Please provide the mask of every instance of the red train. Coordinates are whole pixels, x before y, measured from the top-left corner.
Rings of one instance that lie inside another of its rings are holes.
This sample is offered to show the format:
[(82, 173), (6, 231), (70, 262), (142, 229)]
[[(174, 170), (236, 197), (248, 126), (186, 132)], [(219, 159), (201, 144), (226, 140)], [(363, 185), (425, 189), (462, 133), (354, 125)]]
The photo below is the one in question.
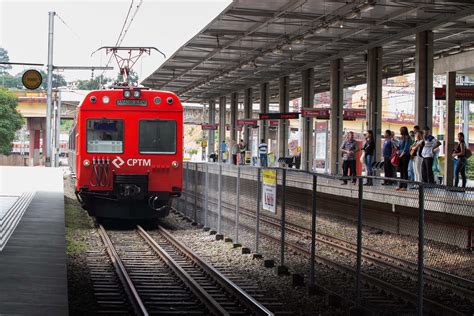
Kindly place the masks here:
[(169, 199), (180, 196), (182, 187), (182, 170), (183, 108), (177, 96), (173, 93), (126, 86), (115, 89), (93, 91), (88, 94), (79, 106), (75, 124), (69, 138), (69, 163), (76, 176), (75, 190), (78, 199), (91, 216), (103, 218), (143, 219), (163, 217), (169, 215)]

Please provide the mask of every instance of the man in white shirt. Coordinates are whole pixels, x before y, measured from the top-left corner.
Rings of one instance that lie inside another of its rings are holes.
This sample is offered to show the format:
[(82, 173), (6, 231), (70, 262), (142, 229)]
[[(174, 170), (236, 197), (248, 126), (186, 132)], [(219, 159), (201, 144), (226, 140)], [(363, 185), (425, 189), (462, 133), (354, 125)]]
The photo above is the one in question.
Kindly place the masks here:
[(421, 155), (423, 159), (422, 164), (422, 181), (426, 183), (435, 183), (434, 178), (433, 168), (434, 150), (440, 146), (441, 144), (435, 137), (431, 135), (430, 127), (424, 127), (424, 137), (422, 145), (422, 150)]
[(261, 143), (259, 145), (260, 164), (263, 167), (267, 167), (268, 149), (267, 145), (264, 140), (265, 139), (261, 139)]

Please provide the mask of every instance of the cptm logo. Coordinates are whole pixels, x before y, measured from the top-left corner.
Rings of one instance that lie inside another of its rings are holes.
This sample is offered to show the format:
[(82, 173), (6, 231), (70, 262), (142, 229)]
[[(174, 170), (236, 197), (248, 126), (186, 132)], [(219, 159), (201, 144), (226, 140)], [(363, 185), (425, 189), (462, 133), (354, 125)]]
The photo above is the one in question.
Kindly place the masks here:
[(116, 157), (112, 162), (112, 164), (117, 168), (121, 168), (126, 162), (127, 166), (151, 166), (151, 159), (132, 158), (128, 159), (125, 162), (121, 157), (117, 156)]

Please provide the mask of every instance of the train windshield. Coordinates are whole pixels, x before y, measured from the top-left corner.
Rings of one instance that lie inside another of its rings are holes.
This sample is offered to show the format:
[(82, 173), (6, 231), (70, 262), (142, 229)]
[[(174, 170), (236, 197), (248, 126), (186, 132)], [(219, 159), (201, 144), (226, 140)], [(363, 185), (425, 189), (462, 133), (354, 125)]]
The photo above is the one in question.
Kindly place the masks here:
[(123, 140), (124, 124), (123, 120), (115, 119), (87, 119), (87, 153), (123, 153)]
[(142, 120), (139, 124), (139, 149), (140, 153), (149, 154), (176, 154), (176, 121), (172, 120)]

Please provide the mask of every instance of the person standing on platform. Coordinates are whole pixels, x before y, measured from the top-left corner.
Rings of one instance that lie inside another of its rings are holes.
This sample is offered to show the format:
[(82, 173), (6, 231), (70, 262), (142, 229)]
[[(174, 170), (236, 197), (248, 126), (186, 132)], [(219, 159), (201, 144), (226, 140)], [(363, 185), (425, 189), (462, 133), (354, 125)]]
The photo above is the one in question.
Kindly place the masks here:
[[(399, 148), (399, 152), (400, 162), (399, 161), (400, 178), (404, 180), (408, 180), (408, 168), (410, 157), (410, 153), (411, 139), (407, 128), (408, 127), (404, 126), (400, 128), (401, 140)], [(407, 182), (399, 182), (399, 187), (395, 190), (400, 191), (407, 191)]]
[[(414, 181), (414, 170), (413, 161), (413, 157), (410, 153), (410, 157), (408, 167), (408, 179), (412, 181)], [(410, 142), (410, 148), (411, 150), (411, 146), (414, 145), (415, 141), (415, 134), (414, 130), (413, 130), (409, 132), (411, 144)]]
[(245, 142), (241, 139), (239, 144), (240, 160), (240, 164), (244, 165), (246, 163), (245, 158), (246, 145)]
[(232, 160), (232, 164), (237, 165), (238, 161), (237, 160), (238, 149), (239, 147), (237, 142), (235, 141), (234, 140), (231, 149)]
[(466, 168), (467, 164), (466, 151), (466, 144), (464, 138), (464, 133), (460, 132), (459, 134), (458, 132), (458, 143), (452, 154), (453, 158), (457, 160), (456, 164), (455, 173), (455, 187), (457, 187), (459, 183), (459, 174), (461, 174), (462, 180), (462, 188), (465, 188), (467, 180), (466, 179)]
[(264, 140), (265, 139), (261, 139), (261, 143), (259, 145), (260, 167), (267, 167), (268, 163), (268, 147)]
[(422, 166), (422, 178), (423, 182), (428, 183), (435, 183), (434, 178), (433, 168), (434, 154), (434, 150), (440, 146), (441, 144), (435, 137), (431, 135), (431, 131), (429, 127), (424, 127), (424, 134), (422, 154), (423, 159)]
[[(372, 130), (368, 130), (367, 132), (366, 141), (364, 145), (362, 150), (363, 150), (365, 154), (364, 157), (364, 163), (366, 168), (367, 174), (367, 176), (373, 176), (373, 170), (372, 166), (374, 158), (375, 143)], [(368, 178), (366, 183), (363, 185), (367, 185), (369, 186), (373, 185), (373, 182), (371, 178)]]
[(227, 159), (227, 145), (224, 139), (220, 145), (220, 156), (221, 162), (226, 163)]
[(416, 134), (416, 136), (415, 143), (411, 146), (410, 151), (411, 155), (413, 158), (414, 180), (418, 182), (422, 182), (422, 176), (421, 172), (422, 168), (422, 163), (423, 159), (421, 155), (422, 150), (423, 138), (423, 132), (419, 130)]
[[(357, 143), (354, 139), (354, 134), (351, 130), (348, 134), (347, 139), (343, 143), (340, 149), (342, 153), (343, 159), (343, 177), (347, 177), (350, 168), (350, 177), (352, 177), (352, 183), (355, 184), (356, 182), (356, 167), (355, 154), (359, 149)], [(343, 180), (342, 185), (346, 185), (348, 180)]]
[[(392, 140), (391, 131), (387, 129), (384, 136), (385, 140), (383, 144), (383, 148), (382, 152), (384, 161), (383, 165), (384, 169), (384, 174), (386, 178), (392, 178), (393, 176), (393, 167), (391, 163), (392, 147), (393, 147)], [(387, 179), (381, 184), (384, 185), (391, 185), (392, 181)]]

